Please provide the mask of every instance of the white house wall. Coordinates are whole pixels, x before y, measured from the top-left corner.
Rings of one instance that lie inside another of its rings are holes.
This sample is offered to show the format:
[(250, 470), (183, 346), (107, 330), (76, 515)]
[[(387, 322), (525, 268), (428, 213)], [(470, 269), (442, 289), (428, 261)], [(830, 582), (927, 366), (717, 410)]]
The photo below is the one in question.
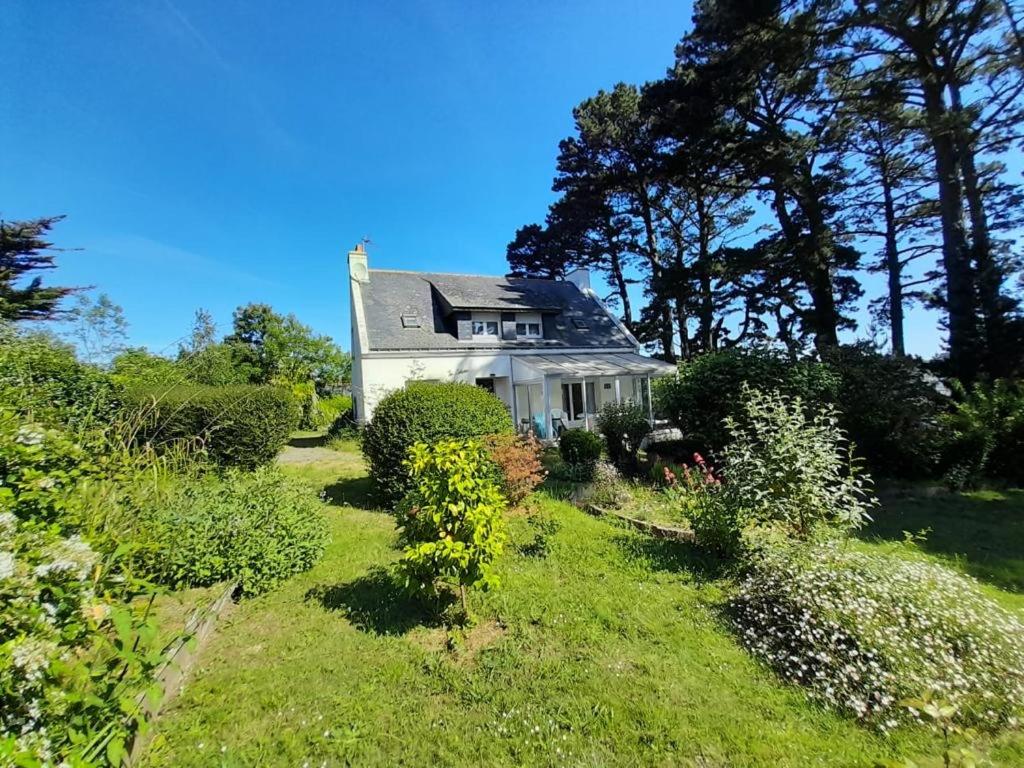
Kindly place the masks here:
[(474, 382), (479, 378), (495, 378), (495, 394), (505, 402), (511, 402), (511, 393), (509, 388), (510, 360), (508, 355), (480, 355), (426, 356), (419, 358), (372, 357), (363, 355), (361, 362), (361, 389), (359, 396), (363, 404), (363, 411), (360, 415), (361, 420), (369, 420), (378, 402), (389, 392), (403, 387), (408, 382), (425, 380)]

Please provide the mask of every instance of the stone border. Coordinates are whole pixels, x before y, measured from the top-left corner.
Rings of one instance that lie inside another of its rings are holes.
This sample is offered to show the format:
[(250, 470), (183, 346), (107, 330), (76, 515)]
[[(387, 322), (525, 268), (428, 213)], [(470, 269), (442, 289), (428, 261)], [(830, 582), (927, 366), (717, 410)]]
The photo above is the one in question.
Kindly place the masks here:
[(172, 646), (166, 658), (158, 668), (154, 676), (154, 681), (159, 687), (161, 692), (157, 701), (151, 702), (143, 693), (136, 700), (143, 711), (148, 725), (144, 732), (136, 733), (127, 756), (126, 765), (135, 765), (144, 753), (152, 736), (155, 722), (163, 709), (168, 704), (180, 693), (203, 645), (212, 632), (216, 624), (234, 604), (232, 598), (237, 589), (237, 583), (230, 583), (211, 604), (194, 610), (186, 622), (182, 635)]
[(659, 525), (649, 521), (637, 519), (613, 510), (603, 508), (587, 502), (584, 506), (584, 510), (593, 515), (612, 517), (625, 522), (632, 527), (656, 537), (691, 543), (695, 542), (695, 533), (691, 530)]

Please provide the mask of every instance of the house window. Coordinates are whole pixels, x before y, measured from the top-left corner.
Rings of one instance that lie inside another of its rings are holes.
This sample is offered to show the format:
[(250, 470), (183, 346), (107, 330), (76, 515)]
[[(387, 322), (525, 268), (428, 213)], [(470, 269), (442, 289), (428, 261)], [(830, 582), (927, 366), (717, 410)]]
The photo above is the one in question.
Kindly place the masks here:
[(520, 338), (541, 338), (541, 324), (538, 322), (516, 322), (516, 335)]
[(489, 337), (498, 338), (498, 322), (487, 320), (472, 320), (472, 328), (473, 336), (478, 337)]

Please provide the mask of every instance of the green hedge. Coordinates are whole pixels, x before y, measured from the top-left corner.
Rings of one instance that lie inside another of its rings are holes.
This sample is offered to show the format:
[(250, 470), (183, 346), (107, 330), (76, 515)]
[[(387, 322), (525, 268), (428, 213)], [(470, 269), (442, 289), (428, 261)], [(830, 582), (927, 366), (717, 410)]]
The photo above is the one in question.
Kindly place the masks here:
[(130, 407), (126, 416), (135, 434), (135, 441), (160, 447), (172, 444), (197, 443), (203, 447), (212, 461), (219, 465), (251, 468), (268, 463), (273, 460), (299, 422), (300, 409), (290, 391), (281, 388), (250, 385), (215, 387), (196, 385), (182, 385), (170, 389), (162, 388), (135, 389), (129, 393)]
[(755, 350), (732, 350), (702, 355), (681, 364), (677, 376), (656, 381), (655, 390), (659, 409), (683, 431), (689, 448), (713, 454), (720, 452), (730, 440), (724, 421), (728, 417), (738, 417), (741, 411), (743, 384), (765, 391), (777, 391), (789, 397), (799, 396), (807, 405), (813, 407), (833, 400), (839, 382), (835, 374), (822, 364), (808, 361), (794, 363), (780, 354)]
[(482, 388), (462, 383), (424, 383), (412, 384), (403, 389), (392, 392), (381, 400), (363, 434), (362, 449), (383, 503), (390, 506), (400, 501), (412, 485), (407, 468), (403, 465), (410, 447), (419, 441), (430, 445), (444, 438), (462, 439), (512, 431), (511, 416), (502, 401)]
[(933, 475), (945, 441), (941, 425), (941, 415), (948, 406), (948, 399), (937, 391), (933, 378), (915, 361), (880, 354), (863, 346), (846, 346), (829, 352), (822, 363), (808, 360), (794, 362), (779, 354), (755, 350), (733, 350), (706, 354), (681, 364), (678, 375), (658, 381), (655, 391), (659, 408), (684, 433), (686, 452), (698, 451), (715, 456), (722, 451), (729, 437), (724, 424), (725, 417), (742, 418), (740, 391), (745, 383), (764, 392), (777, 391), (786, 397), (799, 397), (811, 414), (828, 403), (838, 408), (840, 424), (872, 472), (884, 476), (915, 477)]

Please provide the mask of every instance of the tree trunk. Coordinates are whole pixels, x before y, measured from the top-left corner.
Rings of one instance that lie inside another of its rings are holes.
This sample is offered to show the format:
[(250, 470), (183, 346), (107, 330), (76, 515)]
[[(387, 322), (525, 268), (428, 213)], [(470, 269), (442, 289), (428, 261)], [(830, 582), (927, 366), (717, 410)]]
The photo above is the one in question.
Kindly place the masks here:
[(802, 279), (808, 290), (812, 304), (811, 318), (816, 346), (820, 352), (838, 345), (838, 314), (835, 302), (829, 261), (830, 249), (828, 232), (819, 206), (806, 195), (802, 195), (801, 207), (808, 220), (810, 231), (806, 237), (800, 232), (786, 208), (785, 198), (780, 182), (775, 182), (773, 205), (781, 227), (800, 267)]
[[(969, 128), (958, 121), (955, 133), (955, 142), (963, 184), (963, 195), (966, 200), (971, 232), (970, 251), (974, 264), (978, 305), (983, 319), (986, 347), (989, 354), (999, 348), (1004, 312), (1001, 291), (1003, 275), (993, 253), (990, 231), (979, 177), (977, 172), (974, 147), (969, 135)], [(952, 110), (963, 120), (962, 101), (959, 85), (953, 84), (949, 87), (952, 103)]]
[(632, 332), (633, 322), (631, 308), (631, 304), (627, 288), (627, 284), (624, 277), (618, 248), (612, 248), (610, 251), (610, 270), (612, 275), (614, 286), (622, 304), (622, 320), (625, 326)]
[[(659, 285), (663, 272), (659, 256), (653, 221), (652, 207), (645, 191), (641, 191), (641, 214), (645, 230), (647, 253), (651, 268), (653, 285)], [(659, 334), (665, 360), (674, 363), (676, 359), (673, 342), (674, 336), (674, 326), (671, 307), (667, 298), (662, 303)]]
[(977, 374), (978, 348), (975, 289), (964, 226), (962, 190), (956, 150), (949, 128), (949, 116), (943, 99), (941, 87), (933, 78), (927, 62), (919, 64), (922, 71), (922, 88), (925, 104), (926, 126), (934, 150), (942, 239), (942, 260), (946, 278), (946, 305), (948, 321), (950, 366), (954, 375), (965, 381), (971, 381)]
[(888, 283), (889, 314), (891, 343), (894, 356), (905, 357), (904, 316), (902, 281), (902, 266), (899, 256), (895, 208), (892, 183), (884, 163), (880, 175), (880, 182), (883, 194), (885, 233), (885, 260)]
[(713, 335), (714, 331), (714, 303), (712, 293), (712, 281), (710, 271), (710, 223), (707, 209), (702, 198), (698, 196), (695, 202), (698, 221), (698, 255), (697, 262), (699, 286), (699, 325), (698, 336), (701, 349), (706, 352), (713, 351), (715, 346)]

